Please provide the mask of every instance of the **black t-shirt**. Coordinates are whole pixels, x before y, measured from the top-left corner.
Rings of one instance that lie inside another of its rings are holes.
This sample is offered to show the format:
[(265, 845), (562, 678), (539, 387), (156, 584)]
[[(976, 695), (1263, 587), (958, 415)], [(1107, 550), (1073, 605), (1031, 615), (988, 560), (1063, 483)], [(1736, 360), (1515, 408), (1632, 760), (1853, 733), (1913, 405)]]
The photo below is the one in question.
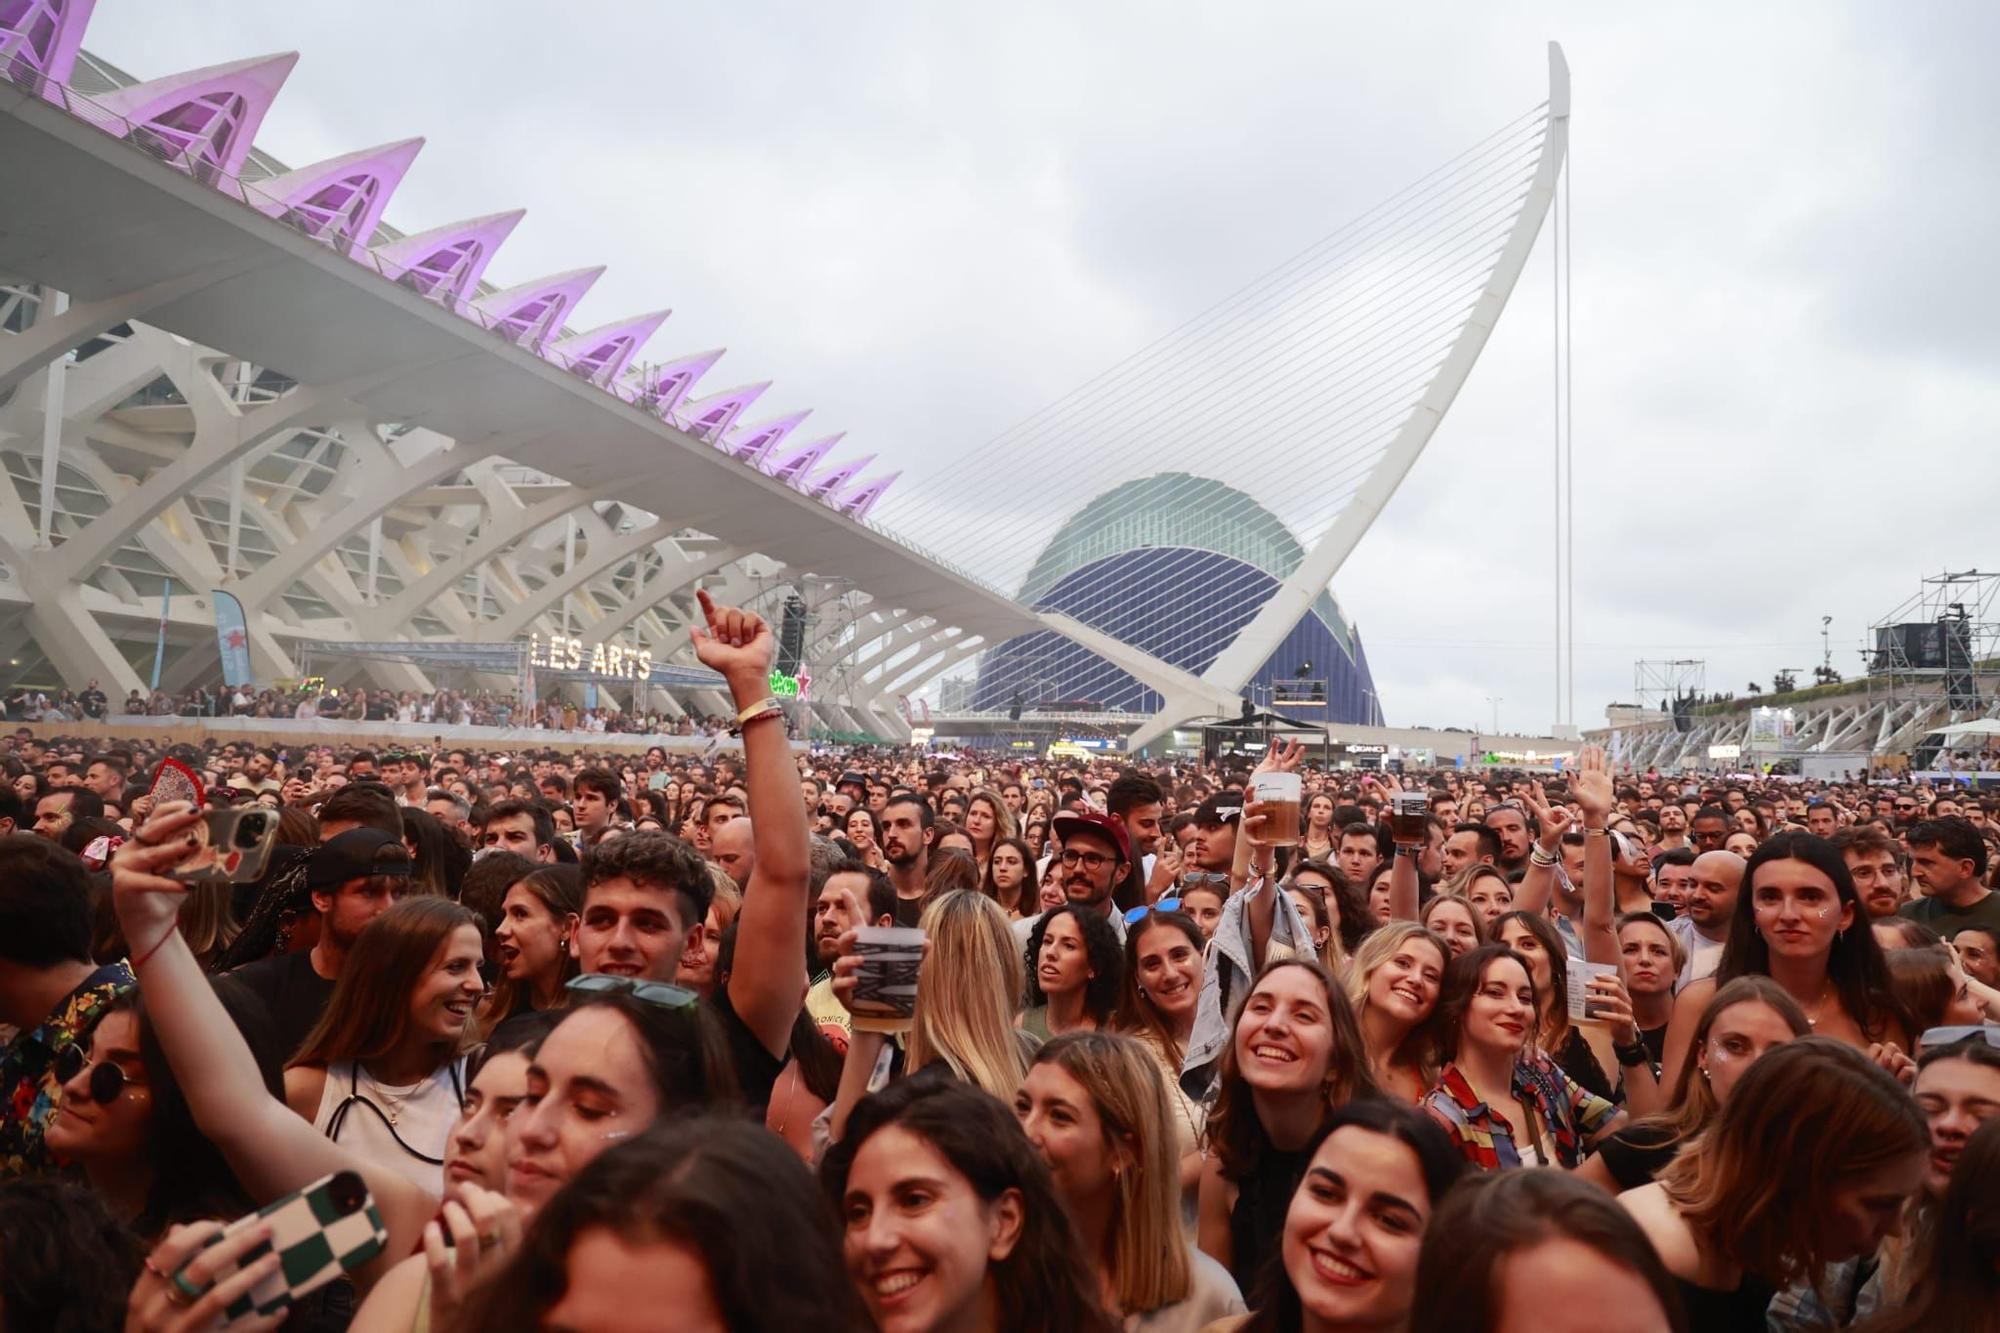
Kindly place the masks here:
[(312, 965), (310, 950), (265, 957), (232, 971), (218, 981), (218, 986), (232, 988), (255, 1003), (251, 1006), (264, 1015), (266, 1026), (262, 1035), (245, 1028), (245, 1035), (256, 1047), (260, 1037), (269, 1044), (266, 1053), (287, 1064), (318, 1021), (333, 993), (335, 982), (320, 977)]
[(760, 1039), (735, 1012), (725, 987), (718, 987), (704, 1004), (722, 1034), (746, 1109), (761, 1123), (777, 1078), (785, 1061), (779, 1056), (773, 1055)]
[(924, 897), (914, 898), (904, 898), (899, 895), (896, 900), (894, 911), (894, 922), (898, 927), (913, 928), (919, 925), (925, 901)]
[(1659, 1125), (1637, 1123), (1621, 1128), (1603, 1140), (1598, 1147), (1598, 1155), (1622, 1192), (1651, 1183), (1662, 1169), (1678, 1154), (1681, 1144), (1672, 1140), (1671, 1131)]

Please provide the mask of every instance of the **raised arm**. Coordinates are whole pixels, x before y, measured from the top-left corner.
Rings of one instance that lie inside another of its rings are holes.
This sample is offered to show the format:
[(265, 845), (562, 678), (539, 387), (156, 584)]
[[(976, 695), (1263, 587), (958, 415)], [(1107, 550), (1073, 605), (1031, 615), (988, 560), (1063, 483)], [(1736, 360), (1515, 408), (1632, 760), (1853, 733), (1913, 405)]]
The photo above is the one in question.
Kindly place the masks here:
[[(1232, 888), (1240, 888), (1253, 873), (1261, 879), (1258, 888), (1244, 904), (1244, 916), (1250, 937), (1253, 969), (1261, 969), (1275, 921), (1277, 890), (1274, 880), (1275, 845), (1260, 841), (1261, 830), (1268, 818), (1261, 803), (1246, 801), (1239, 819)], [(1297, 741), (1273, 743), (1254, 772), (1296, 772), (1303, 755), (1303, 744)]]
[(1548, 804), (1538, 795), (1527, 797), (1527, 803), (1537, 822), (1537, 842), (1531, 853), (1529, 864), (1515, 895), (1514, 907), (1538, 915), (1547, 913), (1556, 889), (1556, 870), (1561, 854), (1561, 840), (1571, 825), (1571, 816), (1565, 807)]
[[(782, 1057), (789, 1047), (791, 1031), (807, 986), (805, 964), (809, 870), (809, 831), (781, 711), (772, 700), (771, 709), (744, 722), (741, 729), (755, 860), (736, 925), (735, 959), (728, 986), (730, 1005), (771, 1054)], [(744, 609), (716, 606), (704, 589), (696, 593), (708, 625), (692, 630), (698, 660), (723, 675), (739, 713), (771, 700), (769, 677), (776, 641), (764, 619)]]
[(267, 1092), (257, 1062), (176, 926), (186, 886), (159, 873), (187, 855), (189, 831), (202, 816), (182, 803), (167, 804), (112, 856), (114, 902), (146, 1003), (147, 1018), (179, 1081), (199, 1128), (217, 1145), (242, 1183), (260, 1203), (273, 1201), (333, 1172), (350, 1169), (361, 1173), (391, 1233), (384, 1257), (364, 1271), (372, 1279), (415, 1248), (436, 1200), (394, 1170), (365, 1161), (332, 1142)]
[(1578, 770), (1572, 780), (1572, 792), (1583, 813), (1585, 848), (1582, 927), (1580, 935), (1588, 962), (1616, 964), (1620, 959), (1615, 925), (1616, 909), (1608, 819), (1614, 800), (1614, 787), (1604, 751), (1600, 746), (1588, 745), (1581, 749)]

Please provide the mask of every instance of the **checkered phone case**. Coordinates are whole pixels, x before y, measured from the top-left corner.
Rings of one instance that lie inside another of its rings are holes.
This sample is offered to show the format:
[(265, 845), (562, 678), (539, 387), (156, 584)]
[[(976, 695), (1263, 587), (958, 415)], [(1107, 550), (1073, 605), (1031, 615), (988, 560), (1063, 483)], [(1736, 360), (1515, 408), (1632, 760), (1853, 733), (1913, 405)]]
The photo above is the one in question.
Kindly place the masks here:
[(271, 1240), (245, 1253), (234, 1267), (216, 1276), (217, 1283), (275, 1249), (281, 1256), (281, 1268), (228, 1308), (227, 1319), (274, 1313), (379, 1255), (388, 1241), (386, 1228), (360, 1176), (351, 1170), (328, 1175), (303, 1190), (233, 1222), (210, 1243), (264, 1220), (271, 1224)]

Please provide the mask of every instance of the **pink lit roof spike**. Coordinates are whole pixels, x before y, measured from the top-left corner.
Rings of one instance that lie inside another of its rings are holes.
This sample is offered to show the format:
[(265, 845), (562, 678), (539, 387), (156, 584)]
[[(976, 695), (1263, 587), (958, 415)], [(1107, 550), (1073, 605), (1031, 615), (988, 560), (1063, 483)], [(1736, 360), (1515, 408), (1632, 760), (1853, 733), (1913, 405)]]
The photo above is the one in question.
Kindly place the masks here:
[(740, 414), (770, 387), (770, 380), (727, 390), (686, 405), (676, 415), (683, 428), (696, 438), (710, 444), (721, 440)]
[(843, 434), (835, 434), (799, 447), (777, 457), (766, 470), (770, 476), (800, 489), (804, 478), (825, 459), (828, 452), (843, 438)]
[(898, 471), (864, 481), (832, 501), (833, 507), (855, 519), (864, 519), (885, 491), (902, 475)]
[(551, 346), (550, 354), (574, 373), (600, 386), (608, 386), (620, 375), (639, 349), (666, 320), (672, 312), (660, 310), (634, 318), (619, 321), (562, 339)]
[(104, 93), (95, 99), (99, 107), (131, 123), (126, 139), (208, 181), (219, 175), (235, 177), (249, 152), (259, 125), (298, 59), (296, 51), (206, 67)]
[(0, 0), (0, 76), (31, 87), (40, 79), (45, 96), (53, 97), (54, 85), (68, 84), (96, 0)]
[(283, 220), (311, 238), (322, 241), (343, 254), (369, 241), (391, 196), (426, 140), (419, 137), (343, 155), (289, 172), (258, 184), (252, 201), (260, 211)]
[(833, 467), (814, 476), (800, 487), (811, 499), (830, 500), (833, 495), (847, 487), (876, 457), (871, 453)]
[(810, 413), (809, 409), (766, 420), (755, 425), (741, 427), (734, 431), (724, 447), (725, 451), (731, 456), (760, 468), (766, 458)]
[(726, 349), (718, 348), (678, 358), (662, 365), (644, 367), (645, 380), (641, 385), (642, 395), (658, 415), (671, 420), (671, 414), (685, 398), (694, 385), (725, 353)]
[(452, 223), (397, 240), (376, 251), (375, 257), (385, 273), (407, 287), (452, 306), (476, 289), (482, 274), (496, 252), (526, 213), (518, 209)]
[(475, 301), (472, 307), (484, 317), (484, 322), (503, 338), (538, 351), (559, 330), (576, 305), (606, 269), (600, 266), (564, 272), (502, 290)]

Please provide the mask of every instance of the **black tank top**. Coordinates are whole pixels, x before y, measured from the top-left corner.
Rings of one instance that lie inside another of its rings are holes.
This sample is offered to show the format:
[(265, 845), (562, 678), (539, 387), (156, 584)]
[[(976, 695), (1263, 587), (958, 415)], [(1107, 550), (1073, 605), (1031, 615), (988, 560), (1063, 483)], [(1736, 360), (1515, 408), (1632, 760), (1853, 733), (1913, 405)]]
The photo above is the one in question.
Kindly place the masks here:
[(1238, 1196), (1230, 1218), (1231, 1270), (1241, 1291), (1252, 1291), (1265, 1262), (1280, 1246), (1285, 1219), (1294, 1193), (1311, 1159), (1304, 1151), (1283, 1152), (1265, 1142), (1258, 1151), (1256, 1171), (1237, 1181)]

